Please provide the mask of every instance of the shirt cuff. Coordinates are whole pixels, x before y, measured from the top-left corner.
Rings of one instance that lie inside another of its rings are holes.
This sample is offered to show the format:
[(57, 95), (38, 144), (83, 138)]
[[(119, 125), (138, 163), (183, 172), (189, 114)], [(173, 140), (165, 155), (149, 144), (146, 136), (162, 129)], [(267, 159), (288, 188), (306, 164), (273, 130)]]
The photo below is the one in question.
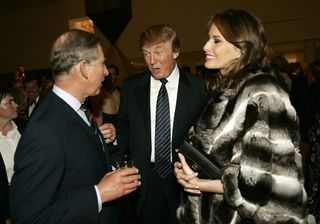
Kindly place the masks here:
[(100, 195), (100, 193), (96, 185), (93, 187), (95, 187), (96, 195), (97, 195), (98, 205), (98, 212), (100, 213), (102, 209), (102, 201)]

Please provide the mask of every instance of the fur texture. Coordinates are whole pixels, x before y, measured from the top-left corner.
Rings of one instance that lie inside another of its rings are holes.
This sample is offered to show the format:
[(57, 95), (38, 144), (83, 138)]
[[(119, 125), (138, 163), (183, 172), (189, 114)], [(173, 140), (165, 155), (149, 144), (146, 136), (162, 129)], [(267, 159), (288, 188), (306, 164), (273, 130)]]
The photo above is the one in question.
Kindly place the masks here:
[(251, 74), (241, 81), (237, 91), (228, 89), (223, 92), (218, 99), (208, 104), (198, 123), (189, 134), (189, 141), (210, 155), (218, 155), (220, 160), (225, 164), (222, 180), (225, 194), (204, 193), (198, 196), (184, 194), (177, 213), (180, 223), (210, 223), (214, 224), (241, 223), (271, 224), (276, 223), (294, 224), (299, 223), (314, 223), (313, 217), (308, 215), (305, 208), (306, 196), (304, 188), (301, 157), (299, 150), (298, 120), (294, 109), (291, 104), (287, 93), (280, 85), (279, 77), (274, 73), (267, 74), (261, 73)]

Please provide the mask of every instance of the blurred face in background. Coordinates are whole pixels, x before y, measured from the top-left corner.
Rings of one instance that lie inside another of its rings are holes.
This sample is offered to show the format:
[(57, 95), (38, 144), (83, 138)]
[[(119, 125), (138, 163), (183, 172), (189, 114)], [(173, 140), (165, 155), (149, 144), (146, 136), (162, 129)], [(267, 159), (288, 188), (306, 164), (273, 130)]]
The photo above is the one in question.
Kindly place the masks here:
[(25, 92), (27, 96), (28, 99), (32, 100), (36, 100), (36, 99), (40, 94), (41, 89), (40, 88), (39, 84), (37, 80), (33, 80), (29, 82), (26, 82), (25, 85)]
[(165, 78), (166, 78), (170, 75), (176, 64), (176, 58), (178, 57), (179, 53), (180, 52), (174, 52), (172, 48), (172, 44), (169, 40), (165, 42), (155, 43), (147, 43), (143, 45), (142, 50), (146, 63), (153, 77), (158, 80)]
[(18, 117), (17, 111), (18, 106), (15, 102), (13, 96), (9, 95), (7, 95), (3, 97), (0, 103), (0, 118), (3, 119), (7, 120), (11, 120)]
[(228, 70), (232, 68), (232, 64), (241, 57), (241, 50), (226, 40), (222, 35), (217, 27), (213, 24), (212, 24), (208, 34), (209, 38), (207, 42), (205, 44), (203, 48), (204, 51), (206, 56), (205, 59), (205, 67), (209, 69), (219, 69), (221, 74), (222, 75), (226, 74)]
[(116, 84), (118, 79), (118, 75), (116, 69), (112, 67), (109, 67), (108, 69), (110, 78), (112, 83), (112, 85), (115, 85)]
[(23, 66), (18, 66), (17, 69), (17, 74), (21, 75), (24, 74), (25, 70)]

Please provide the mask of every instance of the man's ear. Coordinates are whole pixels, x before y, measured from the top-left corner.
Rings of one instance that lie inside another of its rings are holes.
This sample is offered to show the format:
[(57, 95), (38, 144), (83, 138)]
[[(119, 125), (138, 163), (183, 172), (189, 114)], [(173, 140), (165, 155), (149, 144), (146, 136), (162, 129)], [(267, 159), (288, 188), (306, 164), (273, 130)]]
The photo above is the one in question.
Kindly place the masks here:
[(87, 70), (87, 66), (88, 62), (86, 61), (81, 61), (79, 65), (81, 74), (85, 79), (88, 79)]

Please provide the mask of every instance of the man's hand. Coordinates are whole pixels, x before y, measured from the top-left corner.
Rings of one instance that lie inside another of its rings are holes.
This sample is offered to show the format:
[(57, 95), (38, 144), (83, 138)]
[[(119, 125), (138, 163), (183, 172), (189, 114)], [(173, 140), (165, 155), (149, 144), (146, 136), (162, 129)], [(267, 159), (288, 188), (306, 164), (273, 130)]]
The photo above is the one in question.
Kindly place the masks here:
[(102, 135), (103, 134), (105, 141), (107, 144), (113, 142), (115, 140), (116, 136), (116, 130), (114, 126), (112, 126), (114, 125), (110, 123), (106, 123), (104, 124), (99, 127), (101, 131)]
[(141, 176), (138, 174), (138, 170), (135, 168), (125, 168), (127, 169), (118, 170), (108, 173), (102, 179), (97, 186), (100, 193), (101, 198), (102, 202), (105, 202), (112, 201), (130, 193), (137, 189), (141, 184), (140, 180)]

